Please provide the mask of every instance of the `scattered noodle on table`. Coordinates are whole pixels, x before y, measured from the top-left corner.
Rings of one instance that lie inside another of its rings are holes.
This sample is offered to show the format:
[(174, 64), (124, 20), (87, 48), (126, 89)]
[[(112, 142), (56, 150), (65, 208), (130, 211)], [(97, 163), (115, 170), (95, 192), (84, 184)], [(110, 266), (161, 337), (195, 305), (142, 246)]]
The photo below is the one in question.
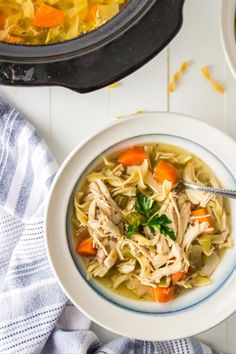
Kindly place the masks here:
[(186, 61), (182, 63), (179, 70), (174, 74), (172, 80), (169, 85), (169, 92), (171, 92), (171, 93), (175, 91), (176, 85), (176, 84), (179, 80), (182, 75), (186, 70), (190, 64), (190, 62), (188, 61)]
[(144, 113), (148, 113), (148, 111), (144, 110), (140, 110), (136, 111), (132, 113), (126, 115), (122, 115), (114, 116), (115, 119), (119, 119), (127, 117), (132, 117), (138, 115), (140, 115)]
[(214, 80), (212, 79), (211, 74), (208, 67), (207, 68), (206, 66), (201, 68), (201, 71), (206, 80), (208, 80), (210, 84), (211, 84), (214, 89), (223, 94), (224, 94), (225, 90), (224, 87)]
[(120, 85), (119, 82), (115, 82), (107, 86), (109, 89), (113, 89), (118, 87)]

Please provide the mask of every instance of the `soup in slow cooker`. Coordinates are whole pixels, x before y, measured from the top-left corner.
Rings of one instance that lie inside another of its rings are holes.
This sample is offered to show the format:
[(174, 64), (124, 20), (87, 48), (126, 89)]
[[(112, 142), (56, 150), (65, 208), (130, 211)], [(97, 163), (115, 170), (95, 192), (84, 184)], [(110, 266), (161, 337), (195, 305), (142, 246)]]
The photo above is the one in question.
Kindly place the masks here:
[(72, 39), (96, 29), (104, 24), (117, 14), (118, 14), (127, 1), (125, 0), (35, 0), (0, 0), (0, 40), (10, 43), (19, 43), (31, 45), (44, 44), (48, 44)]

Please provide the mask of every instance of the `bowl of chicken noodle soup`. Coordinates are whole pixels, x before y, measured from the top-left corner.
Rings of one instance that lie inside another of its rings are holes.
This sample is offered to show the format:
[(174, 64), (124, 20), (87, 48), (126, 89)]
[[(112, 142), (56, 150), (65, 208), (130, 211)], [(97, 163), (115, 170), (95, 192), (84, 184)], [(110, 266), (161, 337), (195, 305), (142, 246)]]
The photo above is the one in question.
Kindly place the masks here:
[[(54, 184), (47, 211), (47, 248), (54, 271), (66, 293), (77, 306), (94, 320), (107, 328), (130, 337), (164, 340), (195, 334), (211, 327), (234, 311), (230, 294), (224, 302), (226, 289), (236, 282), (234, 272), (236, 263), (234, 255), (234, 201), (181, 187), (179, 181), (184, 180), (208, 186), (235, 188), (234, 166), (226, 151), (234, 146), (234, 142), (219, 131), (199, 121), (174, 114), (155, 113), (138, 116), (134, 119), (126, 119), (105, 129), (76, 149), (63, 165)], [(214, 308), (219, 300), (223, 305), (213, 317), (207, 320), (201, 314)], [(143, 324), (150, 326), (161, 325), (159, 331), (143, 331)], [(216, 137), (224, 140), (224, 152), (215, 142)], [(169, 334), (164, 330), (167, 325), (172, 328)], [(191, 318), (191, 325), (182, 322)], [(104, 309), (106, 313), (105, 319), (101, 313)], [(55, 249), (55, 239), (52, 235), (57, 235)]]

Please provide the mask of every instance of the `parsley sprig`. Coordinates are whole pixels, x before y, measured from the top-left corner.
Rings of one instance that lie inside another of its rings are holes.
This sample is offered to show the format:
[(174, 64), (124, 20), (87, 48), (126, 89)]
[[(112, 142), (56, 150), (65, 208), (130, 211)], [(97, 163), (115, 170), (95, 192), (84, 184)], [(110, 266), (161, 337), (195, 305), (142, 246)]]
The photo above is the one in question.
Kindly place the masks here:
[(137, 231), (140, 225), (140, 221), (138, 221), (138, 222), (132, 225), (129, 225), (127, 228), (127, 237), (130, 238), (131, 238), (133, 234)]
[(157, 203), (155, 201), (140, 193), (139, 193), (136, 200), (135, 208), (137, 212), (138, 212), (146, 218), (148, 218), (155, 213), (158, 209)]
[(137, 222), (127, 227), (127, 238), (131, 238), (133, 234), (141, 229), (146, 226), (148, 227), (153, 235), (155, 234), (155, 227), (159, 230), (161, 234), (168, 236), (173, 240), (177, 240), (174, 231), (168, 226), (172, 221), (164, 214), (160, 215), (159, 212), (157, 203), (155, 201), (140, 193), (138, 194), (135, 206), (136, 211), (144, 217), (140, 220), (137, 220)]

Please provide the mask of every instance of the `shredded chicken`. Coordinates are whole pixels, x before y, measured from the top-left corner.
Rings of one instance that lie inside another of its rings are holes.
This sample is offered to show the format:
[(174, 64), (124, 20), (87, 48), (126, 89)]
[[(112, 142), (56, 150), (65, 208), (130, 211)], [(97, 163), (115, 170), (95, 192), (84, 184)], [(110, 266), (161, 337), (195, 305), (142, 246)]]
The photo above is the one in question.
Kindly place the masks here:
[(177, 273), (178, 272), (188, 272), (189, 262), (185, 253), (180, 247), (177, 243), (170, 240), (168, 240), (169, 246), (170, 246), (170, 250), (166, 264), (160, 268), (154, 271), (151, 278), (153, 281), (158, 282), (160, 281), (162, 277)]
[(118, 272), (118, 276), (112, 278), (113, 284), (113, 288), (114, 290), (118, 288), (121, 284), (125, 282), (129, 279), (129, 275), (127, 274), (119, 274)]
[(133, 272), (135, 268), (136, 262), (136, 260), (134, 259), (132, 259), (121, 263), (117, 265), (117, 268), (120, 273), (127, 274)]
[(96, 212), (96, 207), (97, 205), (96, 200), (92, 200), (89, 207), (88, 214), (88, 219), (89, 221), (94, 220), (95, 220)]
[(209, 230), (208, 224), (207, 222), (199, 223), (197, 222), (193, 225), (189, 225), (189, 226), (183, 238), (182, 247), (186, 252), (188, 252), (191, 244), (198, 236)]
[(135, 277), (134, 276), (130, 278), (130, 279), (127, 283), (127, 288), (131, 290), (136, 294), (141, 297), (143, 297), (147, 292), (147, 287), (145, 285), (141, 284), (139, 280)]
[(117, 205), (113, 199), (112, 199), (110, 194), (106, 186), (102, 181), (98, 179), (96, 182), (92, 182), (90, 185), (90, 190), (93, 195), (96, 202), (101, 211), (110, 218), (110, 220), (114, 222), (116, 224), (118, 224), (122, 219), (121, 213)]

